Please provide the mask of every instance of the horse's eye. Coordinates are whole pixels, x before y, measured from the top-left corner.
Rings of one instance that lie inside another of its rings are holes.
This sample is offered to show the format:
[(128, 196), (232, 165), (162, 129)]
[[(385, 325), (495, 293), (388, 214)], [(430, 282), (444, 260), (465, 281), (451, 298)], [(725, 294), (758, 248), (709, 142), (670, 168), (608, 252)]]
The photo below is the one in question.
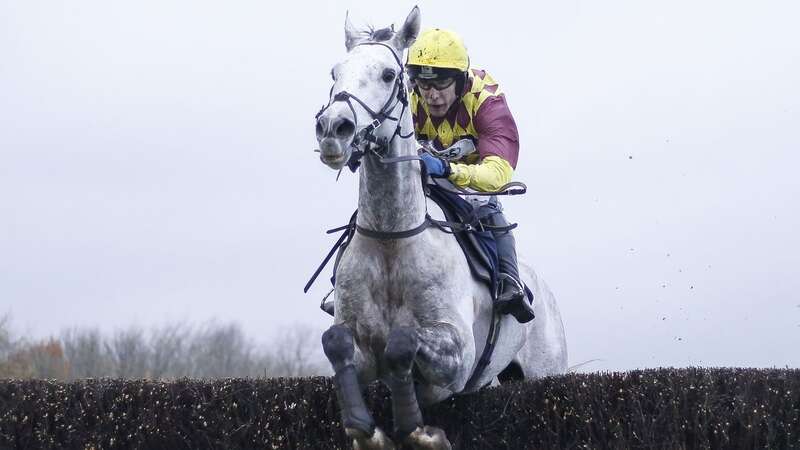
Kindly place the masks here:
[(394, 81), (396, 74), (394, 70), (390, 69), (385, 69), (382, 74), (382, 80), (387, 83)]
[(334, 69), (331, 69), (331, 70), (330, 74), (333, 81), (337, 80), (336, 79), (334, 73)]

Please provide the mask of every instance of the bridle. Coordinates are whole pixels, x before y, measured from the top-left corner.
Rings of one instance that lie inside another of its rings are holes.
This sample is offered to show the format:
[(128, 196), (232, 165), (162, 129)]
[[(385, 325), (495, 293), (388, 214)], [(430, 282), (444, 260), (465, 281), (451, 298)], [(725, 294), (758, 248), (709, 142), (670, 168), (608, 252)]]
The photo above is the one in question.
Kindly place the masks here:
[[(420, 160), (419, 156), (412, 155), (389, 158), (385, 155), (389, 147), (396, 137), (403, 139), (410, 138), (415, 134), (413, 129), (407, 134), (402, 133), (400, 120), (403, 116), (408, 106), (408, 97), (405, 87), (404, 66), (395, 50), (390, 46), (381, 42), (366, 42), (355, 45), (379, 45), (388, 49), (392, 54), (399, 67), (398, 75), (395, 80), (392, 92), (380, 110), (376, 112), (358, 97), (344, 90), (333, 95), (333, 87), (331, 87), (331, 96), (328, 104), (322, 107), (315, 117), (316, 119), (335, 103), (340, 102), (346, 103), (353, 115), (355, 127), (357, 131), (351, 143), (353, 150), (346, 165), (354, 172), (359, 168), (361, 158), (368, 152), (375, 154), (381, 163), (392, 163), (405, 161)], [(374, 136), (374, 131), (387, 120), (397, 122), (394, 132), (390, 138)], [(352, 100), (356, 101), (369, 115), (372, 120), (369, 124), (359, 130), (358, 119)], [(399, 116), (393, 118), (391, 114), (400, 102), (403, 106)]]

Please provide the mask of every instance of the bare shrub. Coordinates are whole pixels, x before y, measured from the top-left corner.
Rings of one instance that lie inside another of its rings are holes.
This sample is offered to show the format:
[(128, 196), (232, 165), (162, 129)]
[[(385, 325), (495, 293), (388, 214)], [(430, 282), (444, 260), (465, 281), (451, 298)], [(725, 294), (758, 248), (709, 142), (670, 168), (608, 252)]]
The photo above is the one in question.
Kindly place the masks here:
[(0, 362), (0, 378), (46, 378), (65, 379), (69, 372), (69, 365), (65, 358), (60, 342), (53, 338), (29, 344), (20, 341), (6, 350), (5, 356)]
[(119, 330), (115, 332), (111, 339), (105, 342), (105, 349), (108, 356), (107, 358), (111, 365), (111, 369), (113, 376), (121, 378), (144, 378), (148, 376), (149, 371), (150, 349), (145, 339), (143, 331), (137, 327), (132, 327), (124, 330)]
[(146, 330), (136, 326), (114, 331), (110, 336), (105, 336), (96, 328), (83, 329), (75, 328), (64, 330), (59, 337), (31, 343), (15, 338), (11, 331), (9, 315), (0, 316), (0, 378), (42, 378), (75, 379), (110, 377), (132, 379), (171, 379), (186, 377), (211, 379), (233, 377), (293, 377), (329, 374), (319, 343), (319, 332), (306, 325), (298, 324), (281, 328), (266, 345), (258, 345), (248, 338), (239, 324), (211, 322), (195, 327), (183, 324), (171, 324)]
[(113, 376), (113, 363), (106, 351), (103, 337), (98, 329), (78, 329), (74, 328), (62, 332), (61, 339), (66, 357), (70, 364), (70, 372), (69, 377), (73, 379), (80, 378), (96, 378)]
[(69, 365), (66, 359), (61, 343), (52, 337), (44, 341), (28, 346), (17, 354), (19, 357), (30, 369), (31, 376), (35, 378), (43, 378), (64, 379), (68, 377), (69, 371)]
[(149, 378), (159, 379), (164, 378), (176, 378), (182, 376), (188, 376), (189, 362), (186, 356), (186, 348), (191, 335), (191, 330), (184, 325), (174, 324), (151, 329), (149, 337)]
[(17, 346), (17, 343), (12, 334), (11, 327), (11, 318), (9, 313), (0, 314), (0, 360), (5, 360), (14, 352)]
[(237, 376), (246, 376), (252, 374), (253, 368), (252, 356), (253, 350), (253, 345), (244, 335), (239, 325), (231, 323), (221, 325), (210, 321), (195, 332), (188, 348), (188, 353), (191, 357), (190, 376), (204, 378), (215, 378)]
[(280, 330), (278, 337), (271, 343), (273, 360), (272, 376), (296, 377), (318, 375), (324, 372), (325, 365), (321, 356), (320, 334), (308, 325), (296, 324), (292, 326), (286, 326)]

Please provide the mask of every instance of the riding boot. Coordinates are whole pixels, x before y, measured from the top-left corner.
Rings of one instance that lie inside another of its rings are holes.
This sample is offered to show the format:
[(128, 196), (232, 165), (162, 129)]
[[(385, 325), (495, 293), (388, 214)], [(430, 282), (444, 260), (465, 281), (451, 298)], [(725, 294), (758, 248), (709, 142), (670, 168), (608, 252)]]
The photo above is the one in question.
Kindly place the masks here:
[[(501, 286), (497, 301), (498, 309), (503, 314), (511, 314), (521, 323), (526, 323), (534, 318), (533, 306), (527, 297), (519, 275), (515, 245), (515, 240), (512, 233), (509, 229), (508, 231), (492, 231), (497, 245)], [(490, 216), (489, 223), (495, 227), (506, 227), (508, 223), (500, 209)]]

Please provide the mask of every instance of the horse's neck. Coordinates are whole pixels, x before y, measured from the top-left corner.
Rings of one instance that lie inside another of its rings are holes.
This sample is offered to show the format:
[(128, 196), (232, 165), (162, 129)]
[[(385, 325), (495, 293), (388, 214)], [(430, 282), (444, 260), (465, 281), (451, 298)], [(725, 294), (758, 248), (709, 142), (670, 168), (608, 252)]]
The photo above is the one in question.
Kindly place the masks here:
[[(425, 216), (425, 198), (420, 176), (420, 163), (416, 161), (408, 161), (383, 164), (373, 154), (364, 158), (360, 172), (358, 225), (377, 231), (403, 231), (411, 229), (421, 224)], [(393, 156), (416, 155), (415, 138), (402, 139), (396, 136), (387, 154)], [(402, 129), (407, 131), (412, 125), (410, 120), (405, 120)]]

